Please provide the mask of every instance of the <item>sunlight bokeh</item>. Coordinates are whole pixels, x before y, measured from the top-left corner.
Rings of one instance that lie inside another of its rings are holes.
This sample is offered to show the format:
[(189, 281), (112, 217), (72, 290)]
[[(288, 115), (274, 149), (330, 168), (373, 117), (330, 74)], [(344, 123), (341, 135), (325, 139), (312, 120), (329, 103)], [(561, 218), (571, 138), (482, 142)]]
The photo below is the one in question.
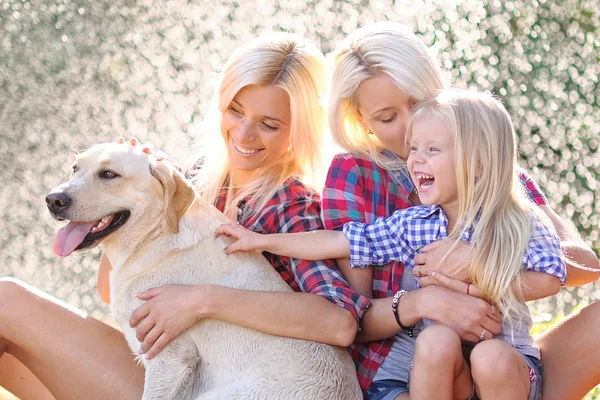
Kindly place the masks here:
[[(451, 83), (498, 93), (509, 109), (519, 135), (522, 163), (536, 178), (559, 214), (572, 221), (590, 245), (600, 250), (600, 157), (598, 150), (600, 129), (600, 50), (600, 6), (596, 0), (550, 0), (378, 1), (336, 0), (239, 2), (235, 0), (191, 2), (183, 0), (94, 2), (86, 0), (57, 0), (38, 2), (7, 0), (0, 2), (0, 206), (0, 276), (15, 276), (100, 318), (108, 319), (108, 308), (102, 304), (95, 288), (99, 249), (62, 259), (52, 253), (52, 242), (58, 225), (49, 217), (44, 200), (47, 191), (68, 177), (73, 152), (101, 141), (111, 141), (120, 136), (135, 136), (165, 150), (176, 163), (184, 167), (192, 162), (200, 139), (220, 140), (219, 132), (203, 132), (202, 119), (210, 100), (217, 73), (232, 51), (255, 35), (267, 31), (290, 31), (307, 37), (328, 54), (338, 41), (363, 23), (390, 19), (406, 23), (435, 51)], [(600, 285), (592, 284), (571, 290), (563, 289), (559, 295), (534, 305), (538, 320), (552, 320), (600, 298)]]

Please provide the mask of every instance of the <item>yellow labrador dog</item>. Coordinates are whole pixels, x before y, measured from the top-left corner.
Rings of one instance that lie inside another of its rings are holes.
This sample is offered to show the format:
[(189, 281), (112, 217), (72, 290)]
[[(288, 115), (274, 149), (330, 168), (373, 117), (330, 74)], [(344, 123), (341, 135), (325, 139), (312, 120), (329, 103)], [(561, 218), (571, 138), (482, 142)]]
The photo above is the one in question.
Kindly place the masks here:
[[(148, 289), (168, 284), (189, 284), (212, 283), (241, 289), (271, 291), (287, 291), (291, 290), (264, 257), (258, 254), (240, 252), (227, 256), (223, 250), (229, 239), (213, 237), (215, 229), (228, 220), (217, 209), (197, 196), (192, 186), (170, 165), (144, 153), (140, 146), (112, 143), (95, 145), (77, 157), (71, 179), (51, 191), (45, 200), (54, 218), (71, 221), (57, 233), (53, 250), (59, 255), (66, 256), (74, 251), (91, 248), (99, 244), (113, 265), (110, 281), (113, 317), (120, 325), (133, 352), (139, 355), (140, 343), (128, 323), (130, 314), (143, 303), (135, 295)], [(225, 322), (207, 319), (198, 322), (169, 343), (157, 356), (150, 360), (140, 357), (146, 369), (143, 399), (308, 399), (362, 399), (353, 363), (346, 350), (313, 342), (273, 336)]]

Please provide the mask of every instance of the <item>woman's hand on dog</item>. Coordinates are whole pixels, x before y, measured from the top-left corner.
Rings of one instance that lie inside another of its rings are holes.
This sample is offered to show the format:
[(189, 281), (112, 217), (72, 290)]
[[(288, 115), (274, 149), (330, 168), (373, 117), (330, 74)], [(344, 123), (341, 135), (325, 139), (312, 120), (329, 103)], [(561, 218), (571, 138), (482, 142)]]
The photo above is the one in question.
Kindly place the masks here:
[(132, 328), (136, 328), (136, 337), (142, 344), (139, 354), (144, 354), (147, 359), (153, 358), (173, 339), (196, 322), (206, 316), (207, 302), (203, 299), (210, 298), (208, 294), (211, 285), (167, 285), (151, 289), (137, 295), (137, 297), (146, 302), (131, 313), (129, 323)]
[(215, 232), (215, 237), (226, 236), (236, 239), (236, 240), (225, 248), (226, 255), (238, 251), (251, 251), (262, 252), (264, 249), (264, 235), (252, 231), (245, 228), (240, 225), (229, 222), (220, 226)]

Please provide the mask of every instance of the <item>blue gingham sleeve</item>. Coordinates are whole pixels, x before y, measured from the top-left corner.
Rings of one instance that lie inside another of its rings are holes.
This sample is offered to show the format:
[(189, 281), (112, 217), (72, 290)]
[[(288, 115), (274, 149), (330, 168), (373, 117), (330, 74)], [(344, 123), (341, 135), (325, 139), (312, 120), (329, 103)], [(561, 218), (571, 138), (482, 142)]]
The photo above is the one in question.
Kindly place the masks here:
[(364, 268), (370, 265), (384, 265), (392, 261), (398, 261), (404, 263), (406, 267), (411, 268), (415, 265), (413, 258), (416, 251), (412, 248), (408, 239), (407, 230), (410, 220), (408, 210), (398, 210), (390, 218), (379, 218), (371, 225), (354, 221), (345, 224), (343, 228), (344, 234), (350, 243), (350, 261), (351, 267), (360, 267)]
[(524, 256), (525, 270), (529, 270), (546, 273), (556, 276), (561, 280), (563, 286), (566, 282), (566, 266), (563, 259), (558, 236), (554, 233), (536, 216), (532, 215), (533, 232), (529, 242), (528, 248)]

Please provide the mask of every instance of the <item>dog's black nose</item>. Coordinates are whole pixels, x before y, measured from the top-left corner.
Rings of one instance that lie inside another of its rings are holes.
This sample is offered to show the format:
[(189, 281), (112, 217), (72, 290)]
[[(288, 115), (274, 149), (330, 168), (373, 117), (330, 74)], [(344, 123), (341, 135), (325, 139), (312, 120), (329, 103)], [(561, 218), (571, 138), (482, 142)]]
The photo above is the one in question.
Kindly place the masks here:
[(64, 210), (69, 206), (71, 202), (71, 198), (67, 195), (63, 193), (51, 193), (45, 198), (49, 211), (54, 214), (57, 214)]

